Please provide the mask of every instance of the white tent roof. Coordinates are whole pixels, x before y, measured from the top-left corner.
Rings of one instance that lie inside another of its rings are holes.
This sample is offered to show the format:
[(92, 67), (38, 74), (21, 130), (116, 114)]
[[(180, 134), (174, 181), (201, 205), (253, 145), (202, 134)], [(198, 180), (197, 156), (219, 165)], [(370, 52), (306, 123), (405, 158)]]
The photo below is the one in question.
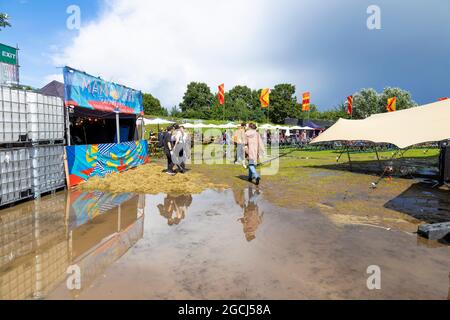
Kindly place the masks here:
[(175, 122), (170, 121), (162, 119), (156, 118), (158, 119), (148, 119), (144, 118), (144, 121), (145, 125), (159, 125), (170, 124), (174, 124)]
[(230, 122), (231, 123), (215, 126), (222, 129), (235, 129), (239, 126), (238, 125)]
[(212, 129), (216, 128), (216, 129), (221, 127), (213, 124), (210, 124), (206, 125), (202, 124), (202, 128), (214, 128)]
[(185, 123), (187, 124), (183, 124), (181, 125), (187, 129), (191, 129), (198, 128), (203, 125), (201, 124), (197, 124)]
[(422, 143), (446, 140), (450, 138), (450, 99), (422, 106), (394, 112), (374, 115), (364, 120), (351, 120), (341, 119), (333, 126), (311, 142), (314, 143), (336, 141), (368, 141), (376, 143), (390, 143), (395, 145), (400, 148), (405, 148)]
[(274, 128), (276, 127), (270, 124), (266, 124), (262, 125), (258, 128), (261, 129), (268, 130), (272, 129), (276, 129)]

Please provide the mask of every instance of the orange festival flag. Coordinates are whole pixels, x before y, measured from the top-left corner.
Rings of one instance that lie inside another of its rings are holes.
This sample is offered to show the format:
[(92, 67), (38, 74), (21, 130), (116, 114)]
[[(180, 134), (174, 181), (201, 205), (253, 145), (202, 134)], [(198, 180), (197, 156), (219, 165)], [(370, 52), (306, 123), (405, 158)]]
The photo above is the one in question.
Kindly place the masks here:
[(310, 96), (311, 98), (310, 92), (306, 92), (303, 94), (302, 107), (302, 111), (305, 112), (310, 111)]
[(270, 104), (270, 89), (263, 89), (261, 92), (260, 100), (262, 108), (268, 108)]
[(348, 108), (347, 113), (350, 115), (352, 115), (353, 111), (353, 96), (349, 96), (347, 99), (348, 104)]
[(392, 112), (396, 111), (396, 105), (397, 97), (393, 97), (393, 98), (388, 99), (388, 104), (386, 108), (388, 112)]
[(219, 104), (222, 105), (224, 105), (225, 101), (225, 86), (226, 85), (222, 84), (218, 87), (219, 89), (218, 96), (219, 100)]

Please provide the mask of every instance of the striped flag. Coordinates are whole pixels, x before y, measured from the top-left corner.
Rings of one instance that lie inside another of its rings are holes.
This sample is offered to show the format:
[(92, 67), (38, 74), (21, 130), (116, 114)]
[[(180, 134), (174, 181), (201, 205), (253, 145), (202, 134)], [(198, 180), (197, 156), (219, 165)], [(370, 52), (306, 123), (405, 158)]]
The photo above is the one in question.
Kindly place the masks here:
[(224, 105), (225, 101), (225, 86), (226, 85), (222, 84), (218, 87), (219, 89), (218, 96), (219, 100), (219, 104), (222, 105)]
[(393, 97), (393, 98), (388, 99), (388, 104), (386, 108), (388, 112), (392, 112), (396, 111), (396, 107), (397, 97)]
[(347, 113), (350, 115), (352, 115), (353, 111), (353, 96), (348, 96), (350, 97), (347, 97), (348, 106), (347, 106), (348, 108)]
[(270, 104), (270, 89), (263, 89), (261, 92), (260, 100), (262, 108), (268, 108)]
[(310, 111), (310, 96), (311, 98), (310, 92), (306, 92), (303, 94), (302, 105), (302, 111), (305, 112)]

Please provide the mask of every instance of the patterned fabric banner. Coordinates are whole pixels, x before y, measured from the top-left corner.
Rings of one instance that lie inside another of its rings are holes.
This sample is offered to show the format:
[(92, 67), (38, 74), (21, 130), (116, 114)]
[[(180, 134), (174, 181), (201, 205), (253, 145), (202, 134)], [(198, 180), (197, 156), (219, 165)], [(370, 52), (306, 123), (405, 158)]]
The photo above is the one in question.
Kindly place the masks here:
[(88, 145), (66, 147), (69, 175), (69, 186), (75, 186), (87, 180), (92, 177), (97, 176), (103, 177), (108, 174), (120, 172), (148, 163), (149, 159), (148, 152), (148, 142), (144, 140), (121, 143), (119, 144), (110, 144)]

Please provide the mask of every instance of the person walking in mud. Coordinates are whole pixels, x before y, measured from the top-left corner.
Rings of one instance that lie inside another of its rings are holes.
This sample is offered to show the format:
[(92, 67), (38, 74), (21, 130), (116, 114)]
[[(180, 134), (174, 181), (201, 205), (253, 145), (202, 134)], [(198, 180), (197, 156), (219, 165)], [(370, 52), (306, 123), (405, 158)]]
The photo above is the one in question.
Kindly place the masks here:
[(236, 145), (236, 159), (235, 164), (238, 164), (243, 165), (244, 168), (247, 169), (245, 157), (245, 147), (246, 141), (245, 130), (246, 124), (241, 124), (236, 131), (233, 136), (233, 140), (235, 141)]
[(254, 123), (249, 124), (249, 128), (245, 134), (248, 150), (249, 165), (248, 166), (249, 170), (249, 174), (248, 181), (252, 182), (254, 178), (257, 186), (258, 184), (259, 186), (261, 178), (256, 169), (257, 164), (259, 159), (262, 158), (265, 151), (264, 145), (261, 138), (260, 134), (256, 131), (257, 127)]
[(185, 161), (186, 161), (185, 148), (185, 140), (186, 136), (182, 127), (178, 125), (175, 125), (174, 144), (173, 151), (174, 149), (174, 156), (172, 160), (176, 165), (178, 168), (178, 172), (184, 174), (186, 170)]
[(182, 133), (182, 137), (184, 157), (184, 167), (186, 171), (186, 164), (185, 162), (189, 159), (191, 159), (191, 145), (192, 143), (191, 138), (188, 131), (186, 130), (184, 126), (180, 126), (180, 129)]
[(163, 136), (163, 146), (164, 152), (167, 158), (167, 169), (166, 173), (170, 175), (175, 175), (174, 171), (173, 170), (174, 164), (172, 160), (173, 149), (172, 136), (173, 130), (173, 126), (168, 126), (170, 127), (167, 127), (166, 131)]

